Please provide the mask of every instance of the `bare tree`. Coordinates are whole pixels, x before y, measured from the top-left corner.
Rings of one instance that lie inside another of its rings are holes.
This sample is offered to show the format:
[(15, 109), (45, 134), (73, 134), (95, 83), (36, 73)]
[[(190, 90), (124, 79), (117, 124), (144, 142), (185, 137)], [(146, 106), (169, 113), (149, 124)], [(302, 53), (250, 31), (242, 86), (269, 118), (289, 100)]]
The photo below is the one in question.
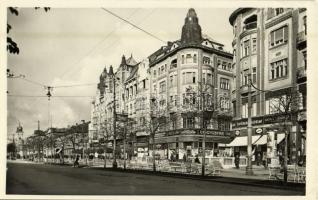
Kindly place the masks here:
[(155, 161), (156, 151), (156, 147), (155, 136), (159, 131), (163, 131), (164, 127), (165, 126), (167, 122), (166, 113), (167, 104), (166, 103), (164, 99), (164, 101), (153, 96), (150, 100), (150, 110), (146, 113), (143, 114), (144, 117), (142, 121), (140, 121), (139, 125), (139, 129), (141, 130), (145, 130), (148, 134), (149, 138), (148, 142), (150, 143), (151, 140), (152, 145), (152, 149), (153, 167), (153, 171), (156, 171), (156, 165)]
[(284, 154), (284, 182), (287, 183), (288, 173), (287, 167), (288, 161), (288, 137), (290, 133), (291, 126), (296, 125), (298, 112), (301, 101), (299, 94), (296, 87), (291, 87), (281, 91), (281, 92), (273, 96), (270, 100), (269, 112), (272, 114), (275, 114), (279, 115), (279, 119), (277, 119), (277, 125), (282, 128), (285, 133)]

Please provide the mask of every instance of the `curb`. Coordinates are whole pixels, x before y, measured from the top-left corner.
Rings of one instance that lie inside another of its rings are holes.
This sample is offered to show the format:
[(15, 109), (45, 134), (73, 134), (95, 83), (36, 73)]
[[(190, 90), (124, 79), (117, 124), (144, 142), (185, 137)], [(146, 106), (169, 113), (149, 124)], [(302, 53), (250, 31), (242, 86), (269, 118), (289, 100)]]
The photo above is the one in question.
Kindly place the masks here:
[[(182, 174), (166, 172), (157, 172), (142, 170), (123, 169), (101, 168), (89, 168), (92, 169), (103, 170), (110, 171), (126, 173), (131, 173), (148, 175), (152, 175), (170, 177), (188, 179), (194, 180), (209, 181), (239, 185), (243, 185), (260, 187), (264, 187), (278, 189), (291, 190), (304, 191), (305, 193), (305, 184), (299, 183), (287, 183), (287, 185), (284, 185), (284, 183), (280, 181), (261, 180), (249, 179), (236, 178), (217, 176), (209, 176), (201, 177), (201, 175), (196, 175)], [(264, 183), (257, 183), (258, 181)], [(225, 179), (226, 180), (221, 180), (221, 179)]]

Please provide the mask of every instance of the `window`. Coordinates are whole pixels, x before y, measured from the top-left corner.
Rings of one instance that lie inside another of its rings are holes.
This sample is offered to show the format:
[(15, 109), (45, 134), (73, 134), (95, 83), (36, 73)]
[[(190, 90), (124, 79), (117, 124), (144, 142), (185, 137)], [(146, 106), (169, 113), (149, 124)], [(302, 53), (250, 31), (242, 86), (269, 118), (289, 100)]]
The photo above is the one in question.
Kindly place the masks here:
[(286, 110), (287, 109), (291, 110), (289, 109), (291, 108), (287, 108), (288, 103), (289, 103), (286, 97), (286, 95), (281, 95), (283, 96), (275, 97), (271, 98), (266, 100), (265, 103), (265, 110), (266, 114), (284, 113)]
[(213, 84), (212, 81), (212, 75), (209, 73), (207, 73), (207, 80), (206, 80), (208, 84)]
[(193, 63), (197, 63), (197, 55), (195, 53), (193, 56)]
[(256, 38), (253, 38), (252, 41), (252, 53), (256, 53), (257, 49), (257, 42)]
[(137, 85), (136, 83), (134, 86), (135, 94), (138, 94)]
[(174, 100), (174, 96), (170, 96), (169, 103), (171, 105), (173, 105)]
[(248, 85), (248, 80), (249, 76), (248, 78), (249, 71), (247, 68), (245, 71), (244, 69), (243, 76), (243, 86), (246, 85)]
[(204, 85), (206, 82), (206, 74), (204, 72), (202, 75), (202, 81)]
[(209, 65), (210, 63), (211, 62), (209, 57), (205, 56), (203, 56), (203, 64), (205, 64)]
[(220, 78), (220, 88), (225, 90), (229, 90), (229, 79), (224, 78)]
[(243, 118), (247, 118), (248, 116), (248, 104), (246, 103), (244, 104), (242, 104), (241, 109), (242, 109), (241, 112), (241, 117)]
[(146, 80), (145, 78), (142, 82), (143, 88), (144, 89), (146, 89)]
[(221, 60), (218, 60), (217, 63), (217, 67), (219, 68), (223, 67), (221, 65)]
[(222, 64), (222, 68), (223, 70), (227, 70), (227, 63), (223, 61)]
[[(178, 68), (177, 67), (177, 59), (175, 59), (171, 61), (170, 69)], [(182, 56), (183, 56), (183, 55), (182, 54)]]
[(184, 64), (185, 63), (185, 59), (183, 54), (181, 57), (182, 57), (181, 63)]
[(194, 71), (192, 74), (192, 83), (196, 83), (196, 76)]
[(169, 86), (172, 87), (178, 86), (177, 85), (177, 76), (175, 75), (171, 75), (170, 78)]
[(193, 117), (186, 117), (184, 118), (183, 119), (183, 128), (194, 128), (195, 120), (195, 118)]
[(280, 28), (276, 30), (275, 30), (270, 33), (270, 46), (273, 47), (284, 43), (288, 41), (288, 28), (289, 27), (285, 26)]
[(163, 81), (159, 83), (159, 93), (162, 93), (166, 91), (166, 83), (167, 82)]
[(156, 94), (157, 90), (157, 85), (155, 84), (154, 83), (153, 88), (153, 89)]
[(243, 45), (244, 43), (243, 50), (243, 57), (250, 55), (249, 54), (250, 43), (249, 40), (248, 40), (244, 41)]
[(303, 28), (306, 35), (307, 33), (307, 16), (304, 16), (303, 19)]
[(257, 104), (256, 103), (252, 103), (252, 108), (251, 113), (252, 117), (255, 117), (257, 114), (257, 106), (256, 108)]
[(153, 71), (153, 76), (156, 77), (156, 70)]
[(288, 74), (288, 72), (287, 59), (285, 59), (271, 63), (270, 74), (270, 75), (269, 79), (272, 80), (279, 78), (286, 77)]
[(176, 129), (177, 125), (177, 119), (175, 115), (176, 114), (170, 114), (171, 129), (174, 130)]
[(224, 97), (220, 97), (220, 105), (221, 109), (229, 109), (230, 107), (230, 103), (229, 99)]
[(196, 82), (196, 73), (194, 72), (184, 72), (182, 75), (184, 85), (185, 84), (191, 84)]
[(192, 58), (191, 54), (186, 54), (186, 63), (191, 63), (192, 62)]
[(256, 75), (257, 77), (256, 71), (256, 67), (253, 67), (252, 72), (252, 82), (255, 83), (256, 83)]

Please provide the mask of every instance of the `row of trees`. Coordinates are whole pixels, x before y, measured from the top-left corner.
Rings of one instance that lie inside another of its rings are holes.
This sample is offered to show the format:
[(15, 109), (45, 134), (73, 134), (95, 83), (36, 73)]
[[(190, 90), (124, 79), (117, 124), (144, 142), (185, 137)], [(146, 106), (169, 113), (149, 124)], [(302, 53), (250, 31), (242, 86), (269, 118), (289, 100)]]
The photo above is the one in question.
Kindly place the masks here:
[(64, 163), (64, 150), (67, 146), (71, 150), (72, 154), (76, 154), (83, 153), (85, 147), (88, 141), (88, 123), (83, 122), (82, 124), (77, 124), (68, 128), (59, 129), (57, 128), (51, 128), (46, 131), (36, 130), (33, 135), (27, 138), (25, 142), (24, 148), (28, 155), (32, 155), (34, 159), (36, 156), (40, 160), (42, 160), (44, 156), (44, 148), (47, 152), (47, 156), (54, 158), (59, 157), (62, 163)]

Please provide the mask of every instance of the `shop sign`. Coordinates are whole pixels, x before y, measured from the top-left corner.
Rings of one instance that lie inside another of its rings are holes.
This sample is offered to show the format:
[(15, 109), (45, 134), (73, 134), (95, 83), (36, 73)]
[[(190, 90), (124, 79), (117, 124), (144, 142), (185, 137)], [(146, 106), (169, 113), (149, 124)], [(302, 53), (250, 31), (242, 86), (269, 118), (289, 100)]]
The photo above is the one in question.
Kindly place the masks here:
[(217, 131), (215, 130), (211, 131), (207, 130), (206, 133), (206, 135), (219, 136), (231, 136), (231, 132), (229, 131)]
[(116, 120), (122, 122), (128, 122), (128, 115), (126, 114), (116, 114)]
[(263, 130), (262, 128), (258, 128), (254, 131), (258, 134), (260, 134), (264, 131)]
[[(253, 117), (252, 120), (252, 125), (259, 125), (275, 123), (284, 121), (286, 117), (287, 122), (288, 121), (290, 121), (290, 115), (280, 114), (273, 114), (275, 115), (270, 115), (258, 117)], [(234, 120), (232, 123), (232, 128), (247, 127), (248, 123), (248, 119), (242, 119), (240, 120)]]

